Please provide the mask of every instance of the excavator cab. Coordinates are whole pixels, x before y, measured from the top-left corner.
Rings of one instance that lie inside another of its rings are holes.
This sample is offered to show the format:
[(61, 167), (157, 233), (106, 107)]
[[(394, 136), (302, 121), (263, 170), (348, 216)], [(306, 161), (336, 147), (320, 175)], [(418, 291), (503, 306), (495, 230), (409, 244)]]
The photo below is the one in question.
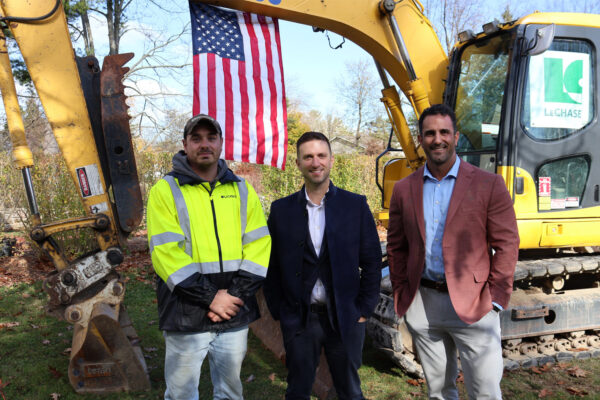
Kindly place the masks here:
[[(534, 14), (502, 29), (495, 25), (495, 32), (485, 33), (457, 45), (452, 55), (444, 101), (455, 108), (460, 136), (457, 152), (461, 158), (483, 169), (502, 175), (513, 197), (521, 238), (521, 249), (567, 249), (597, 246), (600, 242), (600, 165), (596, 159), (600, 146), (595, 138), (600, 129), (596, 115), (600, 97), (596, 89), (598, 80), (598, 62), (595, 49), (600, 45), (600, 28), (598, 18), (580, 14), (563, 14), (559, 16), (550, 14)], [(575, 25), (584, 18), (582, 26)]]

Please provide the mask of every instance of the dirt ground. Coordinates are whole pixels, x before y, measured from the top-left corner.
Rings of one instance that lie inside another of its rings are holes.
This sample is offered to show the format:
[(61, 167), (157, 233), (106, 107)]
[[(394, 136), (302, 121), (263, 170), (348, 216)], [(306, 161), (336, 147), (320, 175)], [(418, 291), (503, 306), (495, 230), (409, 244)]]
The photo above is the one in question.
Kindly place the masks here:
[[(13, 256), (8, 256), (0, 257), (0, 287), (12, 286), (21, 283), (32, 283), (43, 280), (48, 274), (55, 270), (51, 261), (44, 257), (40, 257), (40, 251), (34, 247), (23, 235), (10, 235), (16, 239), (16, 243), (13, 249)], [(146, 265), (150, 263), (150, 258), (147, 251), (147, 246), (146, 231), (141, 231), (128, 240), (128, 250), (125, 254), (124, 262), (117, 269), (123, 271), (142, 265)]]

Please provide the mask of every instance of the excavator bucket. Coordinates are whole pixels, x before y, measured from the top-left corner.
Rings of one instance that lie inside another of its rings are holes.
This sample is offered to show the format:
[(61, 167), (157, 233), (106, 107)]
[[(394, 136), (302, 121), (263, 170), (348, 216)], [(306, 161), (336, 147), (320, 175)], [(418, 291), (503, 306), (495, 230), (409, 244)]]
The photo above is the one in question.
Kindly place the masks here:
[(78, 393), (109, 393), (123, 391), (141, 391), (150, 389), (150, 383), (144, 358), (139, 345), (140, 341), (126, 311), (124, 306), (116, 306), (105, 303), (95, 304), (88, 325), (75, 324), (69, 368), (69, 379), (72, 385)]

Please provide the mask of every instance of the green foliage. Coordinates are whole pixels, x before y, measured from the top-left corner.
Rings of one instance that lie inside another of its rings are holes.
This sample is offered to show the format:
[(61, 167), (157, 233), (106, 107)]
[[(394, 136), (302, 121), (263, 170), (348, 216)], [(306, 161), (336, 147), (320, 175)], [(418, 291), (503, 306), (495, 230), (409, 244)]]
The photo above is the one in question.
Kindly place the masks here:
[[(61, 156), (56, 155), (35, 154), (34, 159), (34, 167), (30, 169), (38, 205), (43, 223), (55, 222), (63, 219), (80, 217), (85, 215), (77, 190)], [(11, 162), (11, 156), (7, 153), (0, 153), (0, 182), (8, 196), (3, 197), (4, 207), (19, 209), (22, 222), (28, 230), (32, 227), (29, 218), (29, 208), (21, 176), (21, 171), (14, 168)], [(92, 249), (95, 241), (93, 233), (88, 230), (75, 230), (54, 235), (67, 254), (73, 256), (78, 256)]]
[[(380, 210), (380, 193), (375, 184), (375, 156), (348, 154), (334, 155), (334, 163), (330, 177), (334, 184), (340, 188), (360, 194), (365, 195), (372, 211)], [(265, 212), (269, 211), (271, 202), (299, 190), (302, 186), (303, 182), (301, 174), (295, 164), (295, 149), (293, 158), (288, 155), (285, 171), (262, 165), (261, 180), (262, 191), (260, 194)]]
[(172, 161), (173, 153), (161, 152), (144, 151), (136, 153), (136, 161), (142, 196), (145, 204), (146, 204), (149, 191), (152, 186), (172, 169)]

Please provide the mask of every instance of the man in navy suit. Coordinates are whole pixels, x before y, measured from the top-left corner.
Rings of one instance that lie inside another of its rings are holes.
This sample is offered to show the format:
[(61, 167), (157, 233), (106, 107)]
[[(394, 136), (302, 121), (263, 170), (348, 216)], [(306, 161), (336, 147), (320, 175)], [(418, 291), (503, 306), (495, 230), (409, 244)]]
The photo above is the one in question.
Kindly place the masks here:
[(324, 350), (339, 399), (364, 399), (357, 371), (361, 364), (366, 321), (378, 303), (381, 273), (381, 251), (375, 224), (365, 197), (337, 188), (328, 178), (334, 160), (328, 139), (320, 132), (305, 132), (297, 142), (297, 165), (304, 178), (304, 187), (298, 192), (273, 202), (268, 222), (272, 243), (271, 257), (264, 290), (268, 306), (273, 318), (280, 321), (286, 354), (286, 365), (288, 370), (286, 399), (309, 399), (322, 347)]

